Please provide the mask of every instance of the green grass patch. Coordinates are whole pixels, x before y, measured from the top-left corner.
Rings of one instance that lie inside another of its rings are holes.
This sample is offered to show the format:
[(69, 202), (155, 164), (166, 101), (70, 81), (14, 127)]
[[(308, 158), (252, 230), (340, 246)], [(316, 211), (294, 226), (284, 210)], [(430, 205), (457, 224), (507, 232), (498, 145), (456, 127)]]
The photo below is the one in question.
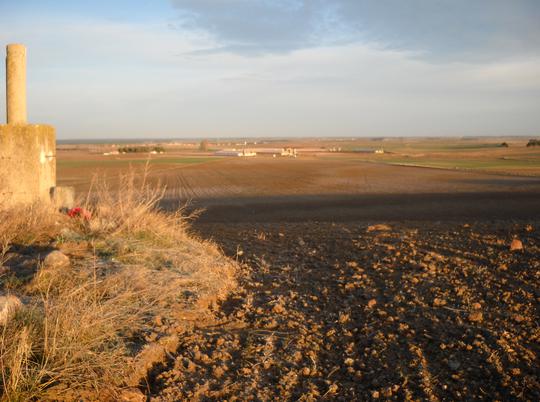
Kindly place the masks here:
[[(57, 163), (58, 167), (73, 168), (93, 168), (97, 167), (120, 166), (139, 165), (146, 164), (148, 160), (140, 158), (134, 159), (133, 158), (127, 159), (120, 158), (118, 159), (84, 160), (58, 160)], [(216, 157), (169, 157), (167, 158), (157, 158), (149, 160), (150, 165), (184, 165), (205, 163), (219, 160), (222, 158)]]
[(367, 157), (358, 155), (360, 157), (342, 157), (328, 156), (323, 158), (333, 160), (378, 163), (392, 165), (426, 167), (432, 168), (449, 169), (457, 169), (495, 171), (508, 171), (522, 169), (540, 169), (540, 159), (484, 159), (480, 160), (474, 159), (437, 159), (406, 157), (373, 156)]
[(392, 164), (441, 168), (450, 169), (468, 169), (491, 170), (522, 169), (520, 168), (540, 168), (540, 161), (528, 160), (504, 159), (482, 160), (469, 160), (465, 159), (455, 160), (431, 160), (411, 158), (397, 158), (381, 161), (381, 162)]

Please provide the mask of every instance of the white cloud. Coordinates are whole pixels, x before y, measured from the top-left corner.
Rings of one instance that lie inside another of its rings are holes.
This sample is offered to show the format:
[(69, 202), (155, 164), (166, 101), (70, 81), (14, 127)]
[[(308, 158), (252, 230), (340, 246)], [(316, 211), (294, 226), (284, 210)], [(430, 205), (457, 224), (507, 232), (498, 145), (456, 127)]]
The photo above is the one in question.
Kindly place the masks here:
[[(414, 53), (391, 50), (372, 44), (355, 44), (318, 47), (252, 57), (226, 52), (196, 54), (198, 50), (216, 46), (212, 38), (192, 31), (176, 31), (167, 28), (166, 24), (132, 24), (69, 18), (39, 18), (23, 27), (12, 25), (1, 20), (0, 42), (22, 41), (29, 47), (29, 114), (33, 121), (55, 124), (60, 138), (140, 136), (163, 136), (334, 135), (437, 135), (516, 134), (531, 135), (538, 130), (537, 109), (540, 99), (540, 59), (532, 58), (507, 62), (434, 64), (424, 61)], [(0, 109), (4, 109), (4, 97), (0, 96)]]

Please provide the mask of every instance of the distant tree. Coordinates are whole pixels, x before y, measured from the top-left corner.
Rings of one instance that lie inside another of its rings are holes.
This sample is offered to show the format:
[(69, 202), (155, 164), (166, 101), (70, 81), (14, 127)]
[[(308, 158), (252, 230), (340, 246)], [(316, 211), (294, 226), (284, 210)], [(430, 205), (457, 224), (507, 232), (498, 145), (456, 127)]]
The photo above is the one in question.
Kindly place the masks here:
[(209, 143), (207, 139), (203, 139), (200, 143), (199, 148), (200, 151), (204, 151), (204, 152), (208, 151), (209, 147)]
[(504, 142), (500, 144), (500, 147), (504, 147), (507, 148), (510, 146), (505, 142)]
[(149, 152), (150, 150), (148, 147), (144, 146), (129, 146), (125, 147), (118, 148), (119, 153), (134, 153), (145, 152)]
[(540, 139), (530, 139), (526, 146), (528, 147), (535, 146), (540, 146)]

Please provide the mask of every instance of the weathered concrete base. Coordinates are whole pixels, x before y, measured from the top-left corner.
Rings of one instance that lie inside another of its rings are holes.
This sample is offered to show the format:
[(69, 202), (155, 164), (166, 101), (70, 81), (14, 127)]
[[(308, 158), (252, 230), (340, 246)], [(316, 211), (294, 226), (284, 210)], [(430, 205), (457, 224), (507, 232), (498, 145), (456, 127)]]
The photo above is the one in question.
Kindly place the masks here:
[(0, 125), (0, 207), (8, 207), (20, 204), (27, 204), (37, 202), (50, 202), (51, 189), (55, 187), (56, 179), (56, 165), (55, 132), (53, 127), (45, 125)]
[(74, 187), (70, 186), (59, 186), (51, 188), (51, 199), (54, 205), (59, 209), (65, 209), (63, 208), (69, 209), (73, 208), (75, 203), (75, 191)]

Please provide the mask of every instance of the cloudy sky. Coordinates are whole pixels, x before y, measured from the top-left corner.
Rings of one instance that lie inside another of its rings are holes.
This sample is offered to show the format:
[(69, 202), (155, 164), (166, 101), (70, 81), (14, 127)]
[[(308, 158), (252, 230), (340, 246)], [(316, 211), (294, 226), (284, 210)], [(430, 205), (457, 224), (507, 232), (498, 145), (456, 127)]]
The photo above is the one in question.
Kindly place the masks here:
[[(28, 104), (30, 121), (54, 124), (59, 138), (196, 137), (253, 136), (342, 136), (539, 135), (540, 127), (540, 0), (116, 0), (0, 0), (0, 44), (23, 43), (28, 47)], [(5, 98), (0, 96), (0, 109), (5, 111)], [(0, 74), (5, 75), (3, 62)]]

